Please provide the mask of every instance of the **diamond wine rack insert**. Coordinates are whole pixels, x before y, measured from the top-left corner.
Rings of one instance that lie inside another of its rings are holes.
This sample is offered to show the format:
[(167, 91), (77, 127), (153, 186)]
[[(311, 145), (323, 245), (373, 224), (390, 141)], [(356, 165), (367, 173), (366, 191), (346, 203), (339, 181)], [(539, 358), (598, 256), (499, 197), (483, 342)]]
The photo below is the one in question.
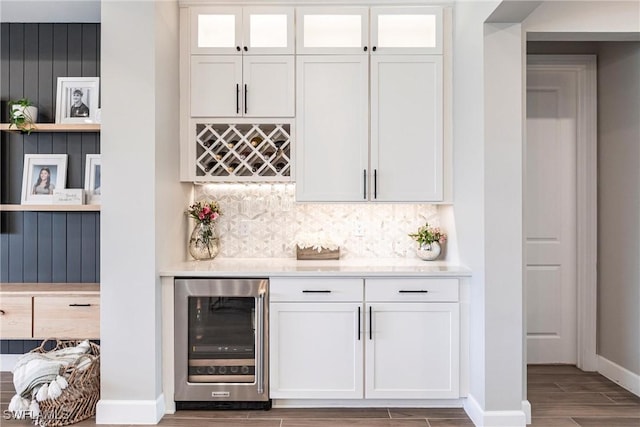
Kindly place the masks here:
[(201, 181), (291, 181), (291, 124), (224, 124), (196, 123), (196, 178)]

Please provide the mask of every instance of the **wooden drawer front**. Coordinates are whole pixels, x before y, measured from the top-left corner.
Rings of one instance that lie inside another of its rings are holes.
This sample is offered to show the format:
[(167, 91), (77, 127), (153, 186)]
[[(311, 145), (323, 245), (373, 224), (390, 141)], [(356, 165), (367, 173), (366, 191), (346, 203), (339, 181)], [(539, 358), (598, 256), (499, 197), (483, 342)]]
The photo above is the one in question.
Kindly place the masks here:
[(377, 279), (367, 279), (365, 283), (365, 293), (366, 301), (377, 301), (382, 302), (386, 301), (411, 302), (454, 302), (458, 301), (458, 279), (452, 278), (436, 278), (432, 279), (422, 278), (391, 278)]
[(363, 298), (363, 279), (339, 278), (270, 278), (270, 301), (275, 302), (281, 302), (285, 301), (292, 302), (329, 302), (333, 301), (360, 302)]
[(20, 338), (31, 338), (32, 332), (32, 297), (23, 297), (1, 296), (0, 301), (0, 335), (1, 339)]
[(100, 313), (100, 296), (51, 296), (41, 297), (35, 296), (34, 301), (34, 338), (63, 338), (78, 339), (91, 338), (98, 339), (100, 335), (99, 325)]

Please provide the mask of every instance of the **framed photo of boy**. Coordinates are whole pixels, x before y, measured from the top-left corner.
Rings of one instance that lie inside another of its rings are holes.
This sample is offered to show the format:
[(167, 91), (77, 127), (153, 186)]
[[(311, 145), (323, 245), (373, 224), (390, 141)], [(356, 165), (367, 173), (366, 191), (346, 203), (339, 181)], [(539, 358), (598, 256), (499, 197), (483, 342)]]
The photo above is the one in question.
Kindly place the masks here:
[(23, 174), (21, 204), (49, 204), (53, 203), (53, 192), (56, 188), (61, 189), (65, 188), (67, 167), (67, 154), (25, 154)]
[(85, 183), (84, 187), (87, 204), (99, 204), (101, 199), (101, 154), (87, 154), (86, 158), (85, 175)]
[(99, 106), (99, 77), (59, 77), (57, 83), (56, 112), (56, 123), (97, 123), (98, 119), (97, 115)]

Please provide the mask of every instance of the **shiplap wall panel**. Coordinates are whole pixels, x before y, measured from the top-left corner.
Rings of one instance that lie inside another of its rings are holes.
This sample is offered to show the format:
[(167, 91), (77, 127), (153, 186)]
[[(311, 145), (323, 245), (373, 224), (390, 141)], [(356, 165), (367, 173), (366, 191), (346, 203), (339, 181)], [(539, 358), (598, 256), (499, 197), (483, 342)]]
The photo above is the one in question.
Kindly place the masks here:
[[(27, 97), (38, 106), (40, 122), (55, 122), (57, 77), (87, 77), (100, 76), (100, 24), (2, 23), (0, 29), (0, 108), (2, 122), (8, 121), (7, 100)], [(0, 217), (0, 282), (100, 282), (100, 241), (99, 212), (1, 212)], [(37, 153), (68, 154), (67, 188), (84, 188), (86, 154), (100, 153), (100, 136), (96, 133), (34, 133), (30, 135), (2, 132), (0, 146), (0, 204), (20, 204), (21, 198), (24, 154)], [(22, 353), (34, 348), (40, 341), (28, 340), (0, 340), (0, 353)]]

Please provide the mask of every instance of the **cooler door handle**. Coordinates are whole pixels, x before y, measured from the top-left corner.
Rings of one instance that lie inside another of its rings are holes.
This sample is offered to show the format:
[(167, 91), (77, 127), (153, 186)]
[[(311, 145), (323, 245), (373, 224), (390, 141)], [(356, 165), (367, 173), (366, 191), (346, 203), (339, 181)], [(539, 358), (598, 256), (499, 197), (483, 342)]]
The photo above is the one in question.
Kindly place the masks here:
[(259, 394), (264, 394), (264, 380), (263, 378), (264, 362), (264, 294), (260, 293), (257, 298), (256, 313), (257, 322), (256, 345), (256, 361), (255, 372), (257, 392)]

